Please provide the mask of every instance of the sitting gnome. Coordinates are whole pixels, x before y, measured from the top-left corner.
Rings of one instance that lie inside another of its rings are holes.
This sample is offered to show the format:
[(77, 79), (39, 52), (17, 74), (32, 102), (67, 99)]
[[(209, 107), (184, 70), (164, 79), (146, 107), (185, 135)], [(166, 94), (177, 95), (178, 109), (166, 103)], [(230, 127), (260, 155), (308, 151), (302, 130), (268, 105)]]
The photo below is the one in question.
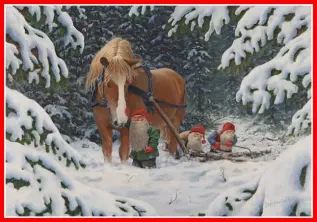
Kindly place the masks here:
[(132, 165), (137, 167), (144, 168), (156, 168), (156, 159), (159, 155), (158, 147), (160, 134), (159, 130), (153, 128), (150, 124), (150, 117), (145, 109), (140, 109), (133, 112), (129, 129), (129, 140), (131, 148), (130, 156), (133, 160)]
[(229, 122), (225, 122), (222, 127), (219, 131), (215, 131), (209, 135), (207, 139), (211, 146), (211, 148), (210, 146), (211, 151), (215, 151), (219, 149), (220, 150), (226, 152), (231, 152), (232, 150), (232, 146), (234, 146), (236, 144), (237, 140), (237, 138), (235, 134), (235, 125)]
[(183, 140), (185, 145), (189, 152), (199, 152), (197, 153), (204, 152), (201, 144), (205, 144), (206, 142), (205, 138), (204, 140), (205, 133), (205, 129), (203, 126), (199, 125), (196, 126), (195, 126), (190, 130), (189, 131), (185, 131), (179, 134), (180, 138)]

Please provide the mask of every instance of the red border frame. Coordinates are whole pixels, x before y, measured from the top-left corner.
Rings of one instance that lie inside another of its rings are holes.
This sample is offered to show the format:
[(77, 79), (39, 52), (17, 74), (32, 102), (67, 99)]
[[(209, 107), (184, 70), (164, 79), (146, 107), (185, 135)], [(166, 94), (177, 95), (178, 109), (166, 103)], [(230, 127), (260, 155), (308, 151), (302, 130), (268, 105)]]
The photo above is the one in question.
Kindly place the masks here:
[[(109, 0), (105, 1), (101, 0), (94, 0), (89, 3), (83, 0), (47, 0), (43, 1), (35, 0), (18, 0), (12, 1), (8, 0), (4, 0), (2, 9), (1, 10), (1, 16), (4, 20), (4, 4), (83, 4), (81, 5), (90, 4), (140, 4), (168, 4), (172, 5), (179, 4), (247, 4), (277, 4), (277, 2), (273, 0), (260, 0), (256, 1), (246, 0), (235, 1), (235, 0), (224, 1), (218, 0), (214, 1), (200, 0), (199, 2), (190, 0), (151, 0)], [(316, 198), (316, 192), (313, 192), (313, 214), (314, 218), (241, 218), (171, 218), (109, 218), (104, 218), (113, 221), (116, 220), (125, 220), (123, 221), (132, 220), (163, 220), (167, 221), (171, 220), (176, 221), (203, 220), (208, 220), (219, 221), (224, 219), (228, 219), (237, 221), (252, 220), (258, 220), (258, 219), (267, 221), (270, 220), (285, 220), (290, 221), (301, 220), (312, 221), (316, 216), (314, 213), (317, 212), (317, 208), (314, 202)], [(3, 95), (1, 98), (1, 102), (3, 106), (1, 110), (1, 115), (5, 116), (5, 86), (4, 88), (5, 80), (4, 53), (2, 53), (1, 67), (3, 67), (4, 73), (1, 79), (1, 83)], [(283, 0), (278, 4), (313, 4), (313, 11), (317, 11), (313, 0), (303, 0), (299, 3), (298, 1), (287, 1)], [(7, 221), (18, 220), (21, 218), (4, 218), (4, 187), (1, 193), (3, 201), (1, 204), (1, 219)], [(103, 220), (103, 218), (70, 218), (66, 220), (74, 220), (78, 221), (87, 220)], [(312, 119), (316, 108), (316, 92), (313, 87), (313, 110)], [(41, 217), (40, 220), (48, 220), (61, 221), (65, 218), (46, 218)], [(313, 43), (313, 63), (315, 66), (316, 60), (316, 48)], [(316, 125), (312, 122), (313, 138), (317, 136)], [(315, 171), (316, 166), (313, 163), (313, 185), (316, 182)], [(1, 51), (4, 51), (5, 35), (1, 35), (1, 40), (3, 37), (3, 44), (1, 44)], [(4, 117), (2, 121), (3, 128), (1, 128), (1, 133), (5, 135)], [(23, 218), (23, 220), (29, 221), (34, 220), (38, 220), (38, 218)], [(316, 30), (313, 28), (313, 40), (317, 38)], [(313, 12), (313, 20), (313, 24), (317, 24), (316, 17)], [(1, 158), (5, 164), (4, 152), (1, 152)], [(1, 175), (3, 179), (3, 185), (5, 184), (4, 177), (4, 170), (2, 170)], [(315, 85), (317, 80), (313, 77), (312, 82), (313, 86)], [(5, 140), (2, 140), (3, 150), (5, 146)], [(316, 157), (316, 152), (313, 152), (313, 161)], [(2, 30), (4, 30), (4, 21), (1, 25)], [(314, 140), (312, 144), (314, 148)]]

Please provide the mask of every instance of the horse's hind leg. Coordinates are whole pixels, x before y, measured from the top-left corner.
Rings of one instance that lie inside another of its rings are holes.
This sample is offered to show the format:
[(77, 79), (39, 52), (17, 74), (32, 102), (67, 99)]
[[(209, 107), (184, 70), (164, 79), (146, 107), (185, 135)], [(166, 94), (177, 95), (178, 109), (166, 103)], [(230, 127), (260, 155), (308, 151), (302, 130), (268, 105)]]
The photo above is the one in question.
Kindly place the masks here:
[(119, 150), (119, 154), (121, 162), (124, 163), (128, 161), (129, 155), (129, 129), (125, 127), (120, 130), (121, 136), (121, 142)]
[[(170, 129), (168, 129), (169, 137), (170, 138), (169, 143), (169, 151), (171, 155), (175, 156), (177, 153), (177, 148), (178, 144), (177, 140), (175, 136)], [(179, 130), (181, 122), (179, 118), (175, 117), (174, 117), (171, 121), (174, 126), (176, 130), (176, 133), (179, 133)]]
[[(185, 115), (185, 110), (183, 109), (178, 109), (175, 115), (172, 119), (171, 121), (174, 126), (176, 130), (177, 134), (179, 134), (180, 126)], [(177, 148), (178, 144), (177, 140), (175, 136), (171, 131), (172, 130), (169, 130), (170, 136), (170, 141), (169, 145), (170, 153), (174, 156), (178, 156)]]
[(169, 127), (166, 125), (160, 129), (160, 139), (164, 142), (163, 151), (169, 151), (170, 135)]

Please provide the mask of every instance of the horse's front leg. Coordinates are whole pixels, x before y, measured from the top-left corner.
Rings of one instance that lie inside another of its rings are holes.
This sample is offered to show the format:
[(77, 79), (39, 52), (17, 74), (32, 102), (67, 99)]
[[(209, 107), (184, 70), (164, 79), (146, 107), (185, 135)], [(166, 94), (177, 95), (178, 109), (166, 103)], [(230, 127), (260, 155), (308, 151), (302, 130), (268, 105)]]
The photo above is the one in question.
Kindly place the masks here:
[(121, 136), (121, 144), (119, 149), (119, 153), (120, 159), (122, 163), (126, 163), (128, 161), (129, 155), (129, 129), (125, 127), (120, 130)]
[(102, 149), (104, 158), (104, 162), (107, 163), (112, 162), (112, 129), (110, 121), (110, 114), (109, 109), (103, 107), (97, 106), (93, 108), (93, 109), (95, 121), (98, 128), (99, 132), (102, 142)]
[(102, 149), (104, 157), (104, 162), (107, 163), (111, 163), (112, 161), (112, 128), (107, 127), (103, 127), (100, 131), (100, 133), (102, 141)]

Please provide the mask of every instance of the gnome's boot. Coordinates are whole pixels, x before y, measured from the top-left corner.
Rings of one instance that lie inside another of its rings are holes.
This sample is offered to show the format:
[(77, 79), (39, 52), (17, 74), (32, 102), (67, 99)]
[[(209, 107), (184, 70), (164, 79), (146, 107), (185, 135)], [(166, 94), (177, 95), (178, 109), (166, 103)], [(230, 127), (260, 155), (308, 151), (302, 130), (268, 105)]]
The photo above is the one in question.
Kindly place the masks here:
[(140, 161), (140, 162), (142, 166), (142, 168), (156, 168), (156, 158), (151, 158), (153, 159), (145, 160)]
[(210, 152), (216, 153), (220, 153), (222, 152), (218, 149), (210, 149)]
[(141, 162), (141, 161), (134, 159), (133, 158), (132, 166), (139, 167), (139, 168), (143, 168)]

